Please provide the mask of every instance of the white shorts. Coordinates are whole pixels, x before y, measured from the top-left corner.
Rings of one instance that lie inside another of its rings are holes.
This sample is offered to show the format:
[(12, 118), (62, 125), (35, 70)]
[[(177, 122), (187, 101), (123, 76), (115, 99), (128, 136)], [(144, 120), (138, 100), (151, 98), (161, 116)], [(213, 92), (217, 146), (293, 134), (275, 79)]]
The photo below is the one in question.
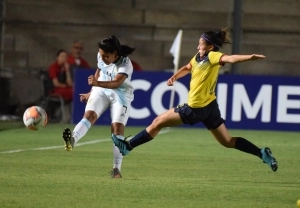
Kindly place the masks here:
[(85, 108), (85, 111), (94, 111), (97, 115), (98, 119), (110, 106), (110, 114), (112, 122), (113, 123), (121, 123), (125, 126), (129, 117), (129, 115), (131, 100), (128, 100), (127, 105), (127, 106), (124, 105), (118, 101), (118, 95), (112, 90), (106, 90), (106, 91), (101, 88), (96, 89), (94, 88), (93, 87), (92, 91)]

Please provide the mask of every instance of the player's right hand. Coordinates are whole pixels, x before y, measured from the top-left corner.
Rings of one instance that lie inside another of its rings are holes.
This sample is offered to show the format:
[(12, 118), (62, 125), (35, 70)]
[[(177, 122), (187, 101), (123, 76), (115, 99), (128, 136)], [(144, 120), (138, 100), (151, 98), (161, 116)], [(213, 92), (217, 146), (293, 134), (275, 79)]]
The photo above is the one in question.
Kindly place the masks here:
[(88, 98), (89, 100), (90, 93), (82, 93), (84, 94), (79, 94), (80, 96), (80, 101), (83, 102), (87, 102)]

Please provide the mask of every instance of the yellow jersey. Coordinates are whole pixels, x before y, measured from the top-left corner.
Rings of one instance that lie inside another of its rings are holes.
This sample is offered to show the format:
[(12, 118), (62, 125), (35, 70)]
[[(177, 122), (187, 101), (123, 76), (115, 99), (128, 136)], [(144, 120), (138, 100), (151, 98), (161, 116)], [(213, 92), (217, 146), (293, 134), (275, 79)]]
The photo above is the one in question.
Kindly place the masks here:
[(192, 67), (191, 72), (190, 90), (188, 96), (188, 105), (193, 108), (198, 108), (206, 106), (214, 100), (216, 99), (215, 90), (216, 85), (219, 72), (219, 68), (224, 64), (220, 60), (223, 55), (224, 54), (220, 52), (210, 51), (208, 54), (200, 58), (199, 52), (191, 59), (190, 63)]

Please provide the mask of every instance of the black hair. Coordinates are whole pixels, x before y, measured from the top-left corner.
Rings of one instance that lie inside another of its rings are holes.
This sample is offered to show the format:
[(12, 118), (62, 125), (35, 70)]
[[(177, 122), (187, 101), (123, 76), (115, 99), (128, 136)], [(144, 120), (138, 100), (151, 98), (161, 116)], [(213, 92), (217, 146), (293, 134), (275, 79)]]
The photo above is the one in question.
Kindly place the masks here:
[(202, 34), (201, 37), (209, 44), (214, 46), (213, 52), (214, 51), (218, 51), (221, 47), (222, 49), (223, 44), (229, 44), (230, 42), (229, 36), (229, 32), (227, 32), (227, 28), (223, 29), (220, 29), (222, 30), (216, 32), (214, 31), (208, 31)]
[(67, 51), (63, 49), (59, 49), (56, 54), (56, 58), (57, 57), (63, 52), (67, 53)]
[(125, 45), (121, 45), (118, 39), (113, 35), (111, 35), (111, 36), (104, 39), (100, 41), (99, 40), (98, 47), (101, 49), (106, 53), (113, 53), (116, 51), (119, 56), (128, 56), (128, 55), (133, 53), (134, 50), (135, 52), (135, 48)]

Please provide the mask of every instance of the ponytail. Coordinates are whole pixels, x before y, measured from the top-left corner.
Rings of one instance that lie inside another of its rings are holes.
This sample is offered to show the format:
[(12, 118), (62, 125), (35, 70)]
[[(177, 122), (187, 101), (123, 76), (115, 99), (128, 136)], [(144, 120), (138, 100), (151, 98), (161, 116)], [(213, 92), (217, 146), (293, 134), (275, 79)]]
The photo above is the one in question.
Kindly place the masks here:
[(231, 42), (230, 43), (229, 33), (227, 29), (228, 28), (222, 28), (221, 30), (216, 32), (216, 37), (218, 37), (221, 41), (223, 45), (223, 43), (227, 44), (230, 44)]
[(121, 55), (126, 57), (127, 56), (131, 54), (135, 51), (135, 48), (125, 45), (121, 45)]

